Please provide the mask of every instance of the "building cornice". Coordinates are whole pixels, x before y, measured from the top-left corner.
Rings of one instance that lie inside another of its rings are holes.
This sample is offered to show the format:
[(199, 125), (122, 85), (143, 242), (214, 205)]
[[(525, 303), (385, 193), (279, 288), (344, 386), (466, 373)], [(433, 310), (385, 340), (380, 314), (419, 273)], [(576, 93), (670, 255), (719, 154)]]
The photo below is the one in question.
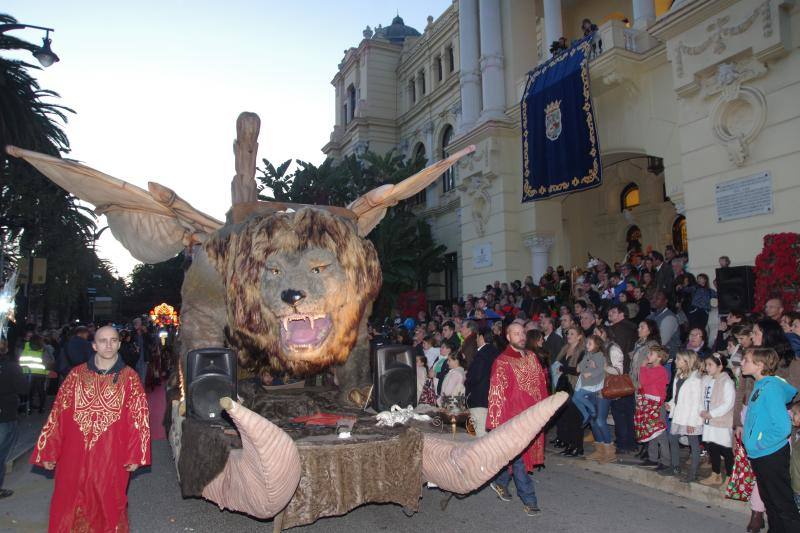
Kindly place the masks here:
[(455, 35), (458, 32), (452, 28), (457, 28), (458, 11), (454, 3), (449, 6), (433, 23), (430, 27), (425, 30), (422, 36), (418, 38), (408, 49), (404, 49), (402, 62), (414, 63), (420, 55), (423, 55), (430, 50), (430, 44), (438, 40), (447, 40), (447, 35), (451, 30)]
[(661, 41), (666, 41), (705, 21), (709, 18), (736, 3), (739, 0), (696, 0), (666, 14), (657, 20), (647, 31)]
[(394, 44), (380, 39), (362, 39), (358, 46), (348, 49), (345, 53), (342, 61), (339, 65), (339, 69), (331, 81), (331, 84), (335, 86), (349, 69), (352, 68), (353, 64), (359, 61), (364, 52), (370, 49), (380, 49), (395, 53), (399, 56), (402, 50), (401, 45)]
[(519, 135), (519, 125), (515, 125), (511, 122), (503, 121), (488, 120), (479, 124), (471, 130), (453, 140), (451, 145), (454, 152), (472, 144), (476, 144), (485, 139), (491, 137), (515, 137)]

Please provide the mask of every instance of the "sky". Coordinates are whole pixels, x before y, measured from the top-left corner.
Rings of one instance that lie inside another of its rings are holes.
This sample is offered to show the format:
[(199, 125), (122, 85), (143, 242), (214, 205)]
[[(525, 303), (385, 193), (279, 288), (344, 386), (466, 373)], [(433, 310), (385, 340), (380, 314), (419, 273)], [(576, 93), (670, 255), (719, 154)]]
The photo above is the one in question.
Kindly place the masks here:
[[(0, 10), (22, 23), (54, 28), (51, 45), (61, 62), (34, 74), (42, 87), (60, 93), (60, 103), (76, 110), (65, 127), (71, 146), (70, 158), (146, 189), (148, 180), (168, 185), (197, 209), (222, 220), (230, 204), (230, 182), (235, 172), (232, 145), (235, 135), (235, 121), (240, 111), (253, 111), (261, 117), (258, 162), (265, 158), (276, 164), (292, 157), (319, 164), (325, 158), (320, 149), (328, 140), (334, 124), (334, 89), (330, 84), (345, 49), (359, 44), (365, 26), (389, 25), (398, 11), (406, 24), (423, 32), (428, 14), (438, 17), (453, 0), (294, 0), (161, 1), (5, 0)], [(106, 231), (98, 242), (98, 255), (111, 261), (120, 275), (127, 276), (137, 261)], [(12, 35), (40, 45), (43, 31), (29, 29), (13, 31)], [(14, 56), (37, 64), (26, 51)], [(100, 218), (98, 228), (106, 224)]]

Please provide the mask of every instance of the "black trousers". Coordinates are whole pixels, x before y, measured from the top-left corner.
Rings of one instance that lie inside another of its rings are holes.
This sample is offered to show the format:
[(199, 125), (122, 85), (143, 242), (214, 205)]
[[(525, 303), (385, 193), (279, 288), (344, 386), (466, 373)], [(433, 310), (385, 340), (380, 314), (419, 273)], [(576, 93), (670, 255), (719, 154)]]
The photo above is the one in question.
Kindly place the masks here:
[(558, 438), (565, 442), (567, 446), (575, 448), (577, 450), (583, 451), (583, 442), (584, 430), (581, 424), (582, 417), (577, 407), (572, 401), (567, 401), (556, 424)]
[(723, 446), (713, 442), (705, 442), (704, 444), (706, 449), (709, 453), (713, 473), (717, 474), (721, 473), (721, 459), (724, 459), (726, 472), (728, 476), (731, 475), (734, 462), (732, 448)]
[(635, 403), (634, 395), (623, 397), (611, 401), (610, 408), (615, 427), (616, 445), (619, 450), (635, 450), (637, 446), (634, 433), (634, 425)]
[(800, 531), (800, 514), (794, 500), (790, 479), (789, 468), (790, 448), (788, 444), (779, 450), (769, 455), (759, 458), (750, 458), (751, 463), (756, 479), (761, 498), (765, 505), (770, 533), (795, 533)]
[[(46, 376), (34, 374), (31, 377), (28, 393), (29, 409), (35, 409), (43, 410), (46, 404), (46, 391), (45, 393)], [(33, 405), (34, 397), (38, 399), (38, 404), (35, 408)]]

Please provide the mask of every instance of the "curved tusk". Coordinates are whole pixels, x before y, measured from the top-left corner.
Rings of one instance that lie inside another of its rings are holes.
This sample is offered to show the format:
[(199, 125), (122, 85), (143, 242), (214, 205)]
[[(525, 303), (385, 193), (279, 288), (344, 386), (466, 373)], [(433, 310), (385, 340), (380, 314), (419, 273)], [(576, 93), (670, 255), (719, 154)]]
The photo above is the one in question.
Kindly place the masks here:
[(495, 476), (504, 467), (527, 447), (554, 414), (567, 400), (569, 396), (564, 392), (559, 392), (529, 408), (474, 442), (459, 442), (429, 434), (424, 434), (424, 442), (422, 467), (424, 479), (435, 484), (445, 491), (463, 494), (473, 491)]
[(264, 418), (229, 398), (220, 399), (221, 406), (229, 413), (239, 430), (243, 446), (241, 450), (231, 450), (228, 460), (222, 472), (205, 487), (202, 493), (203, 497), (216, 503), (219, 507), (241, 512), (262, 519), (271, 518), (281, 511), (291, 499), (298, 485), (300, 477), (300, 459), (298, 450), (292, 439), (282, 430)]

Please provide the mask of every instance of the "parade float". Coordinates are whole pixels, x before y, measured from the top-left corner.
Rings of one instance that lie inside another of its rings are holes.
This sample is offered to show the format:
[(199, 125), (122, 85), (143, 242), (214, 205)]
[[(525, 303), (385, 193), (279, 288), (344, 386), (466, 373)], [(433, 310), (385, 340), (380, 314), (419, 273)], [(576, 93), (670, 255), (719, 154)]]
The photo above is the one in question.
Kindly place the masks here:
[[(311, 523), (321, 517), (341, 515), (367, 502), (395, 503), (416, 512), (425, 480), (450, 493), (465, 494), (478, 489), (525, 449), (567, 397), (563, 393), (550, 397), (481, 438), (458, 438), (409, 423), (392, 427), (377, 424), (375, 416), (347, 400), (371, 382), (366, 319), (382, 283), (377, 251), (366, 237), (385, 215), (388, 208), (420, 192), (475, 147), (468, 147), (397, 184), (374, 188), (345, 207), (291, 204), (259, 201), (255, 175), (259, 118), (244, 112), (237, 121), (236, 174), (232, 182), (232, 204), (224, 223), (196, 210), (169, 188), (151, 181), (147, 191), (79, 164), (14, 147), (6, 147), (9, 154), (23, 158), (64, 189), (95, 206), (95, 212), (106, 216), (113, 235), (138, 259), (149, 264), (165, 261), (184, 249), (191, 258), (182, 289), (180, 345), (182, 377), (186, 382), (186, 353), (209, 348), (227, 348), (235, 352), (240, 367), (257, 376), (268, 370), (303, 376), (334, 368), (339, 390), (311, 389), (271, 391), (252, 380), (238, 383), (237, 397), (219, 399), (236, 428), (188, 417), (181, 404), (175, 401), (170, 438), (183, 496), (208, 498), (220, 507), (263, 519), (275, 517), (275, 530)], [(340, 433), (334, 429), (344, 423), (349, 431)], [(186, 401), (187, 387), (182, 383), (182, 398)]]

